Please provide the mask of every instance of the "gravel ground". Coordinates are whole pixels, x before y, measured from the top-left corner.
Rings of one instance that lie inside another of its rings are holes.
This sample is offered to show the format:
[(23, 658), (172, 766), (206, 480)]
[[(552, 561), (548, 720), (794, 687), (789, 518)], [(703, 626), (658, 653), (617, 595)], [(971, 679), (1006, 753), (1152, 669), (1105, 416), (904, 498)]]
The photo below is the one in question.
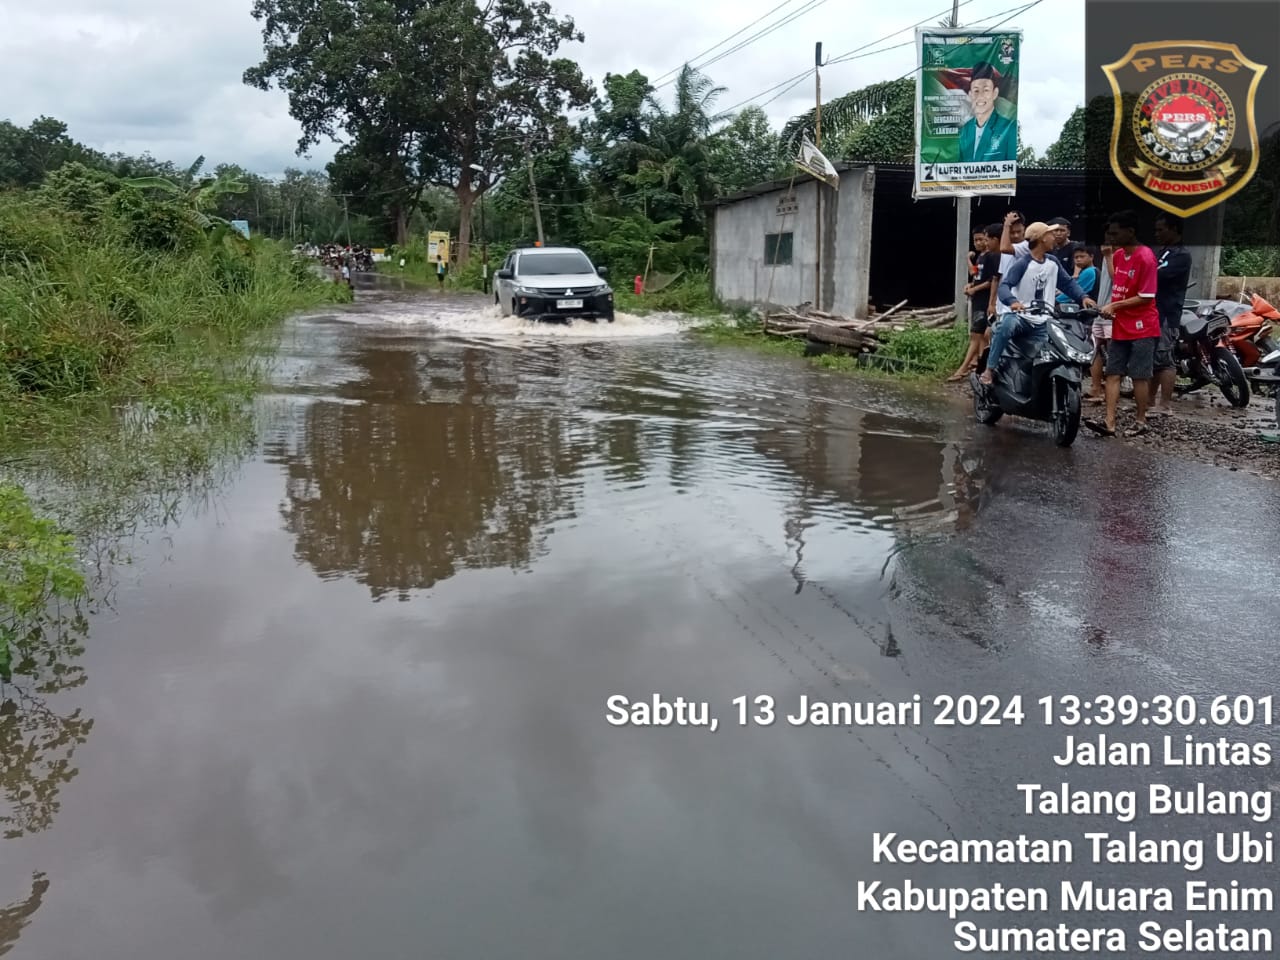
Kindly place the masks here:
[[(1280, 435), (1275, 418), (1275, 398), (1255, 396), (1249, 407), (1243, 410), (1233, 409), (1215, 388), (1204, 388), (1174, 401), (1174, 412), (1166, 416), (1149, 416), (1149, 433), (1139, 438), (1123, 438), (1122, 433), (1134, 424), (1134, 405), (1131, 397), (1122, 397), (1117, 418), (1117, 438), (1106, 438), (1106, 442), (1135, 443), (1191, 459), (1274, 479), (1280, 479), (1280, 443), (1265, 438)], [(1083, 418), (1103, 420), (1103, 405), (1086, 403), (1083, 410)], [(1099, 442), (1103, 440), (1082, 424), (1077, 442)], [(968, 403), (971, 395), (967, 382), (953, 387)]]
[[(1124, 441), (1138, 443), (1225, 468), (1280, 479), (1280, 443), (1265, 438), (1278, 435), (1275, 417), (1275, 400), (1270, 397), (1255, 398), (1248, 408), (1241, 410), (1232, 409), (1220, 396), (1176, 399), (1173, 415), (1148, 417), (1150, 431), (1146, 436)], [(1124, 401), (1118, 419), (1118, 427), (1133, 425), (1133, 401)], [(1086, 410), (1086, 417), (1101, 413), (1101, 407), (1094, 406), (1092, 411)]]

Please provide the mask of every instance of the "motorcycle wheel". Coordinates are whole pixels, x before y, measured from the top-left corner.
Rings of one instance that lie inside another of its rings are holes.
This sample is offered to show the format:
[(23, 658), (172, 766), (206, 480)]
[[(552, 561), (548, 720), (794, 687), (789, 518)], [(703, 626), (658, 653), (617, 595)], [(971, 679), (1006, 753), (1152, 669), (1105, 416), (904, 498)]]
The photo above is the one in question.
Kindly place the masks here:
[(1248, 407), (1251, 397), (1250, 385), (1238, 358), (1232, 350), (1223, 346), (1214, 347), (1215, 378), (1224, 396), (1233, 407), (1238, 408)]
[(987, 402), (984, 391), (975, 386), (973, 393), (973, 401), (975, 417), (979, 423), (986, 425), (994, 425), (1003, 417), (1003, 412), (999, 407)]
[(1064, 384), (1059, 388), (1062, 392), (1059, 398), (1060, 408), (1053, 418), (1053, 433), (1055, 444), (1060, 447), (1068, 447), (1073, 443), (1077, 435), (1081, 420), (1081, 392), (1079, 386), (1072, 384)]

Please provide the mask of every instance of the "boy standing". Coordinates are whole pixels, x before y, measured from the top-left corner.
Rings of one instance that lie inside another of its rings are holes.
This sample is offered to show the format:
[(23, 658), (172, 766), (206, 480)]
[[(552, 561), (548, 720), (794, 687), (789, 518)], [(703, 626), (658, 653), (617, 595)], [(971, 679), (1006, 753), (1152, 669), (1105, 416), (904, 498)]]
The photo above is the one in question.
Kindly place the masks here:
[(1105, 396), (1105, 424), (1092, 420), (1085, 421), (1088, 427), (1104, 437), (1116, 436), (1115, 424), (1121, 381), (1126, 374), (1133, 380), (1136, 409), (1136, 425), (1125, 434), (1133, 438), (1147, 433), (1146, 417), (1156, 348), (1161, 335), (1159, 315), (1156, 304), (1158, 270), (1154, 251), (1137, 242), (1137, 214), (1127, 210), (1112, 215), (1108, 221), (1107, 238), (1118, 247), (1113, 255), (1112, 300), (1102, 307), (1102, 314), (1112, 319), (1112, 337), (1107, 350)]
[(965, 357), (957, 370), (948, 378), (948, 382), (959, 382), (976, 366), (977, 360), (990, 337), (990, 300), (999, 288), (1001, 257), (999, 245), (1002, 232), (1002, 225), (997, 222), (974, 234), (975, 244), (978, 249), (977, 267), (978, 271), (975, 280), (965, 287), (965, 293), (971, 297), (970, 305), (969, 344)]

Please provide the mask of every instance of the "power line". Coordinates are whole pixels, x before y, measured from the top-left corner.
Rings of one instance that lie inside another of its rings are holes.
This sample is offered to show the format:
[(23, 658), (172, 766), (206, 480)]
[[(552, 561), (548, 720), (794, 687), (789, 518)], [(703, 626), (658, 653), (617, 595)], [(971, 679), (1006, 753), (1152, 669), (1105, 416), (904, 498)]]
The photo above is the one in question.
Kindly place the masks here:
[[(941, 16), (949, 11), (941, 11), (939, 14), (923, 19), (879, 39), (855, 48), (828, 60), (825, 66), (858, 58), (853, 55), (867, 49), (908, 30), (914, 29), (929, 20), (933, 20), (935, 16)], [(972, 0), (962, 0), (954, 7), (956, 11), (974, 1)], [(893, 47), (883, 49), (893, 49), (907, 44), (898, 44)], [(914, 39), (908, 42), (914, 44)]]
[[(948, 8), (861, 46), (826, 60), (826, 65), (852, 61), (914, 44), (913, 40), (873, 50), (866, 49), (877, 45), (903, 32), (935, 20), (941, 16), (950, 14), (952, 8)], [(780, 91), (763, 103), (762, 107), (780, 98), (813, 73), (811, 67), (728, 107), (725, 112), (731, 112), (764, 96)], [(969, 24), (975, 26), (1004, 15), (1005, 19), (993, 25), (992, 29), (1039, 4), (1042, 0), (1033, 1), (1015, 8), (1009, 8)], [(904, 79), (919, 70), (918, 66), (897, 79)], [(974, 0), (961, 0), (957, 8), (968, 4)]]
[[(740, 42), (731, 48), (706, 61), (695, 66), (697, 70), (702, 70), (722, 60), (740, 50), (769, 35), (827, 2), (827, 0), (809, 0), (804, 6), (760, 31)], [(676, 82), (677, 76), (655, 86), (655, 91)]]
[[(784, 7), (796, 1), (794, 0), (786, 0), (721, 41), (691, 58), (687, 59), (684, 63), (690, 63), (712, 52)], [(653, 83), (657, 84), (678, 73), (683, 69), (684, 62), (681, 65), (668, 71), (655, 79)]]
[[(994, 14), (982, 20), (974, 21), (972, 25), (976, 25), (1004, 14), (1009, 14), (997, 23), (991, 25), (990, 29), (996, 29), (1015, 17), (1039, 5), (1045, 0), (1032, 0), (1020, 7)], [(923, 64), (914, 67), (891, 82), (896, 82), (909, 77), (923, 69)]]

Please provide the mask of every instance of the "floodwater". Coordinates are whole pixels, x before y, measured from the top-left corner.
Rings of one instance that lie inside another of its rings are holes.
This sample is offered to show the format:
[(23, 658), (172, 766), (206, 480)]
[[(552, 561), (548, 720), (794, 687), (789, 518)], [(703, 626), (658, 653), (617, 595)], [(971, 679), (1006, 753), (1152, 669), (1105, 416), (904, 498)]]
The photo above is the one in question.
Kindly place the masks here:
[[(0, 954), (40, 960), (346, 960), (350, 958), (953, 957), (953, 923), (939, 914), (858, 911), (857, 883), (1056, 885), (1064, 877), (1151, 886), (1193, 878), (1182, 866), (1091, 865), (1085, 830), (1184, 839), (1268, 827), (1244, 817), (1027, 817), (1016, 783), (1144, 790), (1151, 781), (1269, 791), (1278, 779), (1271, 768), (1067, 770), (1052, 764), (1072, 729), (1042, 725), (1036, 700), (1045, 695), (1273, 694), (1279, 501), (1269, 483), (1088, 436), (1063, 452), (1036, 426), (979, 427), (954, 399), (693, 340), (676, 318), (620, 318), (612, 327), (529, 328), (501, 319), (485, 301), (366, 289), (353, 307), (291, 321), (259, 412), (259, 444), (211, 500), (183, 504), (167, 526), (142, 537), (82, 643), (61, 645), (6, 691), (0, 714)], [(921, 838), (1074, 837), (1079, 855), (1070, 867), (873, 864), (874, 832)], [(794, 726), (782, 718), (811, 700), (910, 701), (919, 694), (926, 723), (907, 727)], [(651, 699), (705, 701), (719, 728), (612, 726), (608, 698)], [(950, 727), (928, 723), (941, 694), (1024, 697), (1022, 726)], [(1275, 869), (1208, 863), (1193, 879), (1270, 883)], [(983, 926), (1055, 925), (1052, 917), (969, 915)], [(1117, 739), (1157, 743), (1169, 728), (1107, 729)], [(1277, 746), (1270, 727), (1205, 732)], [(1133, 930), (1142, 914), (1074, 921)], [(755, 724), (762, 696), (774, 697), (778, 723)]]

